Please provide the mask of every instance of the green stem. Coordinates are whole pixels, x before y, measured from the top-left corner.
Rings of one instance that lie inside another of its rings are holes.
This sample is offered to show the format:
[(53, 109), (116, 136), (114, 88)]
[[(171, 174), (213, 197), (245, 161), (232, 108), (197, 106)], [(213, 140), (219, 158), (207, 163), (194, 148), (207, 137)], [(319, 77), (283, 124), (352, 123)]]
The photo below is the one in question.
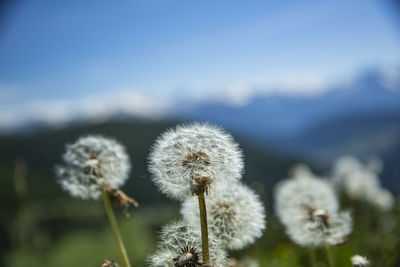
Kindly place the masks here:
[(332, 251), (331, 247), (330, 245), (326, 243), (325, 246), (328, 260), (329, 264), (330, 267), (335, 267), (334, 257)]
[(315, 249), (316, 248), (312, 247), (309, 249), (310, 255), (311, 265), (312, 267), (316, 267), (316, 256)]
[(200, 213), (201, 231), (202, 245), (202, 249), (203, 265), (206, 266), (210, 266), (209, 248), (208, 237), (207, 216), (206, 209), (206, 205), (204, 195), (204, 193), (202, 193), (198, 195), (198, 200)]
[(126, 267), (131, 267), (128, 256), (121, 237), (116, 220), (112, 206), (107, 192), (103, 187), (102, 192), (103, 200), (105, 208), (114, 237), (118, 247), (123, 266)]

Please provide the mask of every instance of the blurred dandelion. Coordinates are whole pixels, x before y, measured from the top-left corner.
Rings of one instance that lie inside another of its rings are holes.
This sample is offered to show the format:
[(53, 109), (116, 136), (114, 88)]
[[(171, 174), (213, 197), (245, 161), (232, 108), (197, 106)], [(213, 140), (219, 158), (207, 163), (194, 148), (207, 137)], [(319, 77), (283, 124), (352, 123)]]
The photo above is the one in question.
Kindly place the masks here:
[(395, 199), (392, 193), (386, 189), (382, 188), (375, 192), (373, 200), (372, 199), (373, 204), (381, 210), (385, 212), (387, 212), (393, 209), (395, 203)]
[(294, 165), (290, 171), (290, 177), (300, 177), (309, 176), (313, 176), (313, 174), (309, 166), (303, 163), (299, 163), (295, 165)]
[(124, 184), (129, 175), (130, 168), (129, 159), (124, 147), (114, 140), (98, 136), (87, 136), (78, 139), (75, 143), (66, 146), (66, 152), (63, 157), (64, 165), (55, 167), (58, 175), (61, 186), (74, 197), (79, 197), (85, 199), (98, 199), (101, 193), (102, 195), (105, 208), (113, 234), (117, 244), (124, 267), (130, 267), (129, 259), (119, 231), (118, 227), (110, 199), (119, 201), (122, 204), (132, 203), (133, 205), (137, 204), (134, 200), (127, 197), (122, 191), (118, 191), (117, 188)]
[(116, 262), (109, 260), (103, 260), (103, 262), (102, 262), (100, 267), (118, 267), (118, 264)]
[(344, 242), (351, 231), (352, 220), (349, 212), (339, 212), (339, 208), (337, 199), (333, 190), (329, 183), (321, 179), (309, 176), (298, 177), (286, 180), (277, 185), (275, 192), (275, 207), (278, 217), (285, 226), (288, 234), (294, 242), (300, 245), (307, 246), (318, 246), (327, 243), (333, 245), (340, 244)]
[[(211, 233), (221, 240), (223, 245), (227, 248), (234, 250), (241, 249), (252, 243), (261, 236), (266, 224), (264, 207), (256, 194), (246, 186), (238, 183), (232, 183), (212, 192), (206, 200), (206, 204), (208, 208), (207, 213), (208, 223)], [(196, 208), (197, 204), (195, 200), (191, 199), (187, 199), (182, 206), (181, 212), (185, 221), (190, 225), (199, 228), (199, 212)]]
[(351, 257), (351, 261), (353, 266), (356, 267), (365, 267), (369, 266), (369, 262), (367, 258), (363, 256), (357, 255), (355, 255)]
[(342, 188), (346, 195), (353, 199), (362, 200), (371, 199), (374, 194), (376, 189), (380, 185), (377, 176), (371, 170), (367, 168), (357, 159), (353, 157), (349, 156), (344, 156), (338, 159), (337, 159), (334, 165), (334, 180), (338, 186)]
[[(154, 267), (169, 266), (180, 266), (184, 267), (203, 266), (204, 262), (202, 256), (201, 236), (199, 231), (181, 221), (180, 221), (164, 226), (160, 234), (160, 241), (158, 250), (154, 254), (150, 256), (148, 261), (150, 265)], [(227, 260), (225, 251), (221, 245), (219, 240), (210, 235), (209, 241), (210, 255), (210, 265), (219, 267), (226, 266)]]
[(334, 163), (334, 177), (338, 179), (341, 179), (341, 177), (349, 175), (354, 172), (362, 168), (362, 163), (356, 158), (352, 156), (346, 155), (338, 158)]
[(129, 158), (124, 147), (114, 140), (100, 136), (87, 136), (78, 139), (74, 144), (70, 144), (66, 146), (66, 151), (63, 157), (64, 165), (56, 166), (56, 172), (59, 178), (59, 182), (64, 190), (68, 192), (74, 197), (79, 197), (85, 199), (98, 199), (101, 193), (101, 189), (104, 185), (108, 185), (114, 188), (118, 188), (123, 185), (129, 176), (130, 166)]
[(333, 189), (328, 182), (311, 175), (311, 173), (303, 176), (298, 176), (283, 181), (278, 184), (275, 191), (276, 211), (281, 222), (285, 225), (286, 231), (290, 238), (296, 243), (302, 246), (310, 246), (312, 247), (325, 245), (329, 263), (331, 267), (335, 265), (334, 258), (330, 245), (338, 245), (345, 242), (352, 229), (352, 218), (349, 212), (339, 212), (339, 206)]
[(388, 211), (393, 208), (395, 200), (391, 192), (381, 186), (380, 181), (378, 176), (383, 167), (383, 162), (376, 158), (371, 159), (365, 165), (355, 157), (347, 156), (339, 157), (334, 164), (333, 176), (333, 180), (338, 187), (349, 197), (356, 200), (365, 201), (369, 203), (383, 211)]

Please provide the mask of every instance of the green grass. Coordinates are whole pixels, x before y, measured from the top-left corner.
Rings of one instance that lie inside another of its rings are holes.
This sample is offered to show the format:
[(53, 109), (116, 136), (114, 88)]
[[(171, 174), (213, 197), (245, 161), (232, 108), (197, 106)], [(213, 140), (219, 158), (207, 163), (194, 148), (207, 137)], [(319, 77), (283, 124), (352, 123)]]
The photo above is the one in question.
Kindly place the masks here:
[[(100, 262), (104, 259), (111, 259), (119, 261), (119, 255), (113, 237), (103, 210), (101, 202), (93, 202), (64, 199), (55, 203), (50, 215), (43, 209), (30, 205), (21, 211), (25, 214), (17, 218), (14, 222), (21, 221), (17, 225), (24, 234), (18, 242), (14, 240), (11, 250), (7, 253), (5, 266), (12, 267), (21, 267), (25, 266), (40, 267), (100, 266)], [(356, 253), (366, 255), (372, 262), (374, 266), (397, 266), (399, 260), (398, 251), (400, 251), (400, 224), (399, 207), (390, 213), (383, 213), (366, 206), (357, 203), (353, 212), (354, 218), (354, 230), (349, 239), (345, 244), (333, 248), (335, 256), (336, 266), (351, 266), (350, 257)], [(131, 217), (127, 218), (119, 211), (118, 220), (130, 259), (133, 266), (146, 266), (146, 257), (156, 250), (157, 238), (157, 233), (160, 229), (161, 225), (179, 217), (178, 208), (169, 202), (164, 206), (149, 206), (137, 209), (131, 209)], [(240, 258), (250, 257), (254, 259), (262, 266), (280, 267), (311, 266), (311, 256), (312, 250), (294, 245), (286, 235), (284, 229), (273, 215), (269, 214), (267, 229), (262, 237), (252, 246), (242, 251), (231, 253), (231, 257)], [(327, 260), (324, 248), (315, 248), (315, 255), (317, 262), (317, 266), (327, 266)], [(60, 228), (55, 231), (54, 226), (60, 223)], [(46, 224), (53, 226), (47, 231)], [(69, 209), (69, 203), (73, 208)]]

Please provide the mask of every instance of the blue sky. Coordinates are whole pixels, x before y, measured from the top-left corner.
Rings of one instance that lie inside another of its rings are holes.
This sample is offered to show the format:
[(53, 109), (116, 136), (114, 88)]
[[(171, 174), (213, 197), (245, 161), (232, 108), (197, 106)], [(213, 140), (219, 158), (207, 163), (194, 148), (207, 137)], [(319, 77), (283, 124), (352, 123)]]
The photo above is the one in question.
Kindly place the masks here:
[(145, 0), (141, 1), (119, 1), (110, 6), (110, 1), (20, 1), (7, 7), (0, 25), (0, 112), (4, 114), (0, 121), (3, 125), (52, 112), (55, 120), (65, 117), (91, 102), (96, 102), (98, 106), (87, 108), (93, 110), (118, 109), (118, 106), (132, 111), (152, 114), (163, 111), (174, 99), (191, 98), (196, 99), (225, 98), (237, 103), (260, 91), (292, 90), (297, 93), (319, 92), (330, 82), (351, 77), (365, 68), (373, 66), (398, 66), (400, 55), (400, 21), (390, 0), (282, 1), (194, 1)]

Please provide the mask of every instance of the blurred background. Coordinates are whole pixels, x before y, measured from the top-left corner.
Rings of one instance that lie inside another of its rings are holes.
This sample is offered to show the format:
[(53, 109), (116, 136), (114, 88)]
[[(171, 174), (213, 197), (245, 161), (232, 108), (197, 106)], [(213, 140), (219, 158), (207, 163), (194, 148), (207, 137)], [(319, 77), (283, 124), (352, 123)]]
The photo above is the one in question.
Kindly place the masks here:
[[(162, 224), (179, 216), (179, 203), (165, 198), (151, 182), (147, 168), (147, 158), (150, 146), (161, 132), (178, 123), (190, 121), (209, 121), (222, 126), (232, 133), (244, 151), (246, 168), (244, 181), (257, 190), (266, 205), (269, 223), (265, 235), (252, 247), (233, 256), (239, 257), (252, 256), (263, 266), (307, 266), (307, 256), (302, 249), (291, 244), (273, 214), (272, 190), (277, 181), (287, 176), (291, 167), (298, 162), (309, 163), (317, 174), (330, 175), (333, 160), (348, 153), (364, 160), (377, 156), (383, 160), (383, 170), (380, 176), (382, 185), (396, 195), (400, 194), (400, 5), (396, 0), (199, 1), (122, 1), (112, 4), (106, 1), (1, 1), (0, 13), (0, 266), (98, 266), (104, 258), (119, 260), (101, 203), (71, 199), (55, 182), (54, 165), (60, 161), (66, 144), (85, 134), (101, 134), (115, 138), (127, 147), (133, 166), (131, 179), (122, 189), (141, 203), (140, 209), (132, 209), (130, 219), (119, 213), (122, 230), (134, 266), (145, 266), (146, 256), (155, 250), (156, 234)], [(356, 229), (350, 241), (336, 250), (339, 266), (350, 266), (349, 258), (353, 253), (368, 254), (375, 266), (400, 266), (399, 251), (400, 219), (398, 204), (389, 215), (358, 204), (354, 212)], [(321, 258), (321, 267), (323, 254), (317, 251), (317, 259)]]

